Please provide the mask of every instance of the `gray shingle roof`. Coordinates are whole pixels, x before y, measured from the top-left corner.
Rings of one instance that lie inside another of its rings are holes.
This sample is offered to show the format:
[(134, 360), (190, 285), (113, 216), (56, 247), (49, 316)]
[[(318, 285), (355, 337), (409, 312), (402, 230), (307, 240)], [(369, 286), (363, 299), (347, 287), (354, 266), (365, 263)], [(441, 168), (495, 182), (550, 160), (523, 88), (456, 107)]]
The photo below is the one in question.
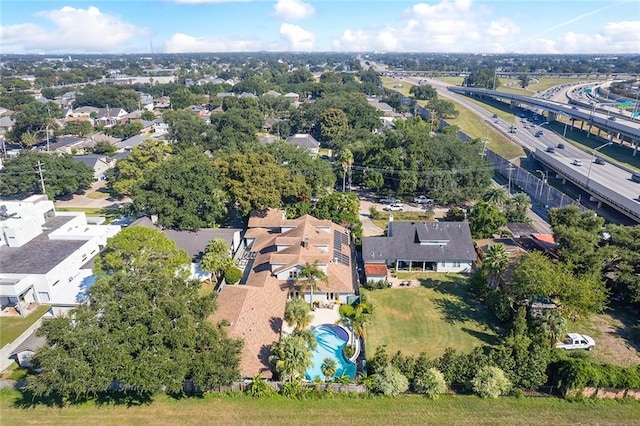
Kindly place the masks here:
[(464, 222), (422, 222), (418, 223), (398, 222), (393, 222), (391, 226), (392, 231), (390, 237), (363, 237), (363, 256), (364, 262), (379, 263), (392, 260), (457, 261), (475, 261), (476, 256), (468, 223)]
[(309, 134), (296, 134), (291, 136), (286, 139), (286, 142), (294, 144), (303, 147), (307, 149), (318, 149), (320, 145), (318, 141), (314, 137)]
[(148, 217), (143, 217), (133, 222), (130, 226), (142, 226), (161, 230), (168, 238), (175, 242), (178, 248), (186, 250), (192, 259), (199, 258), (204, 252), (207, 245), (212, 239), (219, 238), (223, 239), (230, 248), (233, 243), (233, 235), (237, 232), (241, 232), (241, 229), (225, 228), (206, 228), (195, 231), (182, 231), (166, 229), (161, 229), (155, 226)]
[(16, 274), (43, 274), (47, 273), (74, 252), (88, 242), (85, 240), (51, 240), (47, 237), (49, 233), (63, 226), (73, 218), (73, 216), (57, 216), (46, 222), (43, 226), (44, 232), (39, 235), (20, 247), (10, 247), (4, 246), (0, 247), (0, 269), (3, 273)]

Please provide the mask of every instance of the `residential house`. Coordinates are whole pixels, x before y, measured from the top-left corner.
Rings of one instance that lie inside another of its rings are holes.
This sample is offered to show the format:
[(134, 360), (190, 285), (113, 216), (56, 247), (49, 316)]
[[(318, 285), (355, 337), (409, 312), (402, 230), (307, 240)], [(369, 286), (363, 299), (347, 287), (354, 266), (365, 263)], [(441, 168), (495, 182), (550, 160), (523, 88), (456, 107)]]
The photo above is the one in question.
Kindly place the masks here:
[[(442, 272), (470, 273), (476, 259), (476, 255), (468, 222), (394, 222), (391, 214), (389, 218), (387, 236), (363, 238), (363, 259), (366, 269), (368, 264), (380, 264), (397, 271)], [(375, 280), (379, 277), (382, 271), (376, 269)]]
[(306, 149), (310, 151), (313, 157), (317, 156), (319, 152), (320, 143), (310, 134), (296, 134), (291, 136), (286, 139), (286, 142), (299, 146)]
[(282, 96), (280, 92), (277, 91), (272, 89), (264, 93), (263, 96), (269, 96), (278, 97)]
[(94, 121), (96, 125), (102, 125), (108, 127), (118, 124), (123, 120), (123, 117), (127, 115), (127, 111), (121, 108), (99, 108), (96, 114)]
[(356, 293), (357, 285), (356, 273), (353, 267), (351, 239), (346, 229), (327, 220), (321, 220), (308, 215), (293, 219), (286, 219), (284, 211), (270, 209), (253, 212), (250, 216), (247, 230), (244, 237), (245, 251), (238, 264), (246, 264), (244, 276), (238, 285), (224, 286), (218, 297), (218, 309), (209, 319), (216, 323), (223, 321), (227, 324), (230, 335), (244, 341), (240, 370), (243, 377), (252, 377), (259, 374), (264, 377), (271, 377), (268, 358), (270, 345), (279, 339), (287, 299), (301, 297), (311, 303), (311, 289), (301, 294), (295, 282), (301, 269), (308, 264), (316, 264), (328, 277), (328, 283), (318, 282), (318, 289), (313, 292), (313, 300), (321, 302), (338, 300), (342, 303), (350, 303)]
[(195, 231), (164, 229), (154, 224), (152, 220), (147, 217), (143, 217), (134, 221), (130, 226), (141, 226), (160, 230), (170, 239), (175, 242), (177, 248), (186, 250), (192, 260), (191, 271), (192, 277), (203, 280), (209, 278), (210, 274), (201, 270), (199, 264), (207, 246), (210, 241), (217, 238), (223, 239), (229, 248), (229, 257), (234, 258), (242, 253), (242, 242), (241, 235), (243, 230), (234, 228), (202, 228)]
[(163, 96), (161, 97), (153, 100), (153, 109), (157, 108), (161, 109), (170, 108), (170, 97), (168, 96)]
[(156, 140), (154, 139), (164, 140), (164, 135), (146, 134), (139, 134), (124, 140), (116, 144), (116, 150), (119, 152), (132, 150), (135, 147), (141, 144), (147, 140)]
[(477, 264), (480, 268), (487, 252), (492, 246), (498, 244), (503, 245), (508, 256), (509, 262), (506, 271), (499, 276), (492, 275), (488, 277), (487, 284), (490, 288), (503, 287), (507, 286), (511, 283), (511, 279), (516, 260), (522, 255), (528, 252), (513, 239), (509, 238), (492, 238), (490, 239), (480, 239), (475, 242), (476, 251), (478, 255)]
[(218, 92), (216, 96), (219, 98), (232, 97), (236, 96), (235, 95), (235, 94), (231, 92), (220, 92), (219, 94)]
[(94, 170), (94, 179), (98, 181), (102, 181), (106, 180), (106, 172), (115, 166), (116, 160), (107, 156), (98, 154), (88, 154), (90, 155), (73, 156), (74, 161), (82, 163), (86, 165)]
[(85, 142), (85, 138), (74, 136), (65, 135), (67, 136), (59, 136), (55, 138), (51, 138), (48, 143), (45, 143), (41, 148), (47, 151), (54, 151), (62, 153), (71, 154), (81, 149), (81, 145)]
[(0, 201), (0, 305), (12, 307), (21, 315), (25, 315), (39, 304), (51, 305), (54, 313), (63, 312), (86, 301), (86, 290), (93, 284), (92, 269), (85, 266), (105, 247), (108, 238), (116, 235), (121, 230), (119, 225), (97, 225), (88, 223), (85, 214), (80, 212), (55, 212), (53, 203), (44, 195), (34, 195), (19, 201)]
[(263, 130), (266, 132), (270, 133), (274, 125), (275, 125), (281, 121), (283, 121), (283, 120), (279, 118), (269, 117), (265, 119), (265, 123), (263, 126)]
[(242, 92), (238, 97), (240, 99), (246, 99), (244, 98), (251, 99), (256, 99), (259, 97), (253, 93), (246, 92)]
[(300, 99), (299, 95), (296, 93), (290, 92), (286, 94), (285, 93), (284, 97), (289, 99), (292, 103), (296, 104), (299, 103)]

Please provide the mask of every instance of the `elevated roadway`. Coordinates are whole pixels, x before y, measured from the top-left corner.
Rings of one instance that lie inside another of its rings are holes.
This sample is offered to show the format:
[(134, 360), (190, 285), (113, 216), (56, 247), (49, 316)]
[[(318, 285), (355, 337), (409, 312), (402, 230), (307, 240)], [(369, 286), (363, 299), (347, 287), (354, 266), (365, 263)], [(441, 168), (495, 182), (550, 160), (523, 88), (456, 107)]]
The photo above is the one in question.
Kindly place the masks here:
[[(572, 183), (586, 192), (599, 203), (605, 203), (635, 221), (640, 223), (640, 184), (631, 180), (632, 171), (605, 161), (604, 164), (596, 164), (597, 152), (589, 153), (566, 142), (561, 135), (556, 134), (547, 127), (548, 122), (536, 123), (522, 117), (514, 124), (498, 119), (493, 119), (493, 126), (503, 132), (508, 132), (514, 126), (517, 133), (510, 135), (559, 178)], [(622, 119), (611, 120), (604, 114), (595, 113), (591, 110), (547, 100), (478, 89), (481, 94), (489, 92), (497, 98), (508, 99), (518, 103), (530, 105), (557, 114), (565, 114), (579, 120), (611, 124), (621, 131), (634, 136), (636, 141), (640, 139), (640, 123)], [(449, 90), (455, 93), (465, 93), (456, 89), (449, 86)], [(574, 160), (579, 160), (582, 165), (575, 165)], [(563, 144), (564, 148), (558, 148), (559, 144)]]
[(532, 106), (548, 112), (549, 121), (555, 120), (558, 115), (564, 115), (574, 121), (579, 120), (583, 122), (587, 122), (589, 126), (595, 126), (608, 132), (610, 141), (615, 134), (618, 138), (628, 140), (632, 145), (634, 150), (633, 155), (637, 154), (640, 144), (640, 120), (628, 120), (623, 117), (619, 117), (598, 111), (594, 108), (586, 108), (579, 106), (562, 103), (544, 99), (484, 89), (456, 86), (448, 86), (449, 91), (460, 94), (474, 96), (480, 96), (503, 100), (508, 100), (514, 103)]

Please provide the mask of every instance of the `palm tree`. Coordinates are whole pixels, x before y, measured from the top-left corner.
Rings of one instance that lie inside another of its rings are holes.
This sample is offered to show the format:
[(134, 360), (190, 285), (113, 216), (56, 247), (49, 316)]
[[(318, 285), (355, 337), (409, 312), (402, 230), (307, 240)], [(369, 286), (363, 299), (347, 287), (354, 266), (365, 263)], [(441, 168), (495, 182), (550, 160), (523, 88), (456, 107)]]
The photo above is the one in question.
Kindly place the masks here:
[(499, 207), (505, 205), (508, 199), (508, 195), (506, 190), (502, 187), (498, 186), (493, 186), (487, 190), (483, 196), (483, 200), (487, 202), (491, 203)]
[(545, 319), (544, 324), (544, 329), (552, 347), (555, 345), (566, 332), (566, 321), (564, 317), (558, 311), (554, 311), (549, 314)]
[(354, 307), (347, 305), (342, 306), (340, 310), (343, 317), (340, 321), (341, 322), (351, 325), (356, 336), (366, 338), (365, 329), (366, 324), (372, 311), (372, 306), (367, 302), (361, 302)]
[(350, 173), (351, 165), (353, 164), (354, 160), (352, 152), (347, 148), (344, 149), (339, 152), (338, 160), (341, 162), (343, 170), (343, 192), (345, 192), (346, 184), (346, 177), (348, 170)]
[(274, 364), (277, 371), (281, 374), (283, 379), (291, 381), (295, 377), (302, 374), (311, 363), (311, 351), (304, 337), (293, 334), (284, 337), (278, 342), (274, 343), (271, 348), (272, 354), (270, 361)]
[(334, 358), (325, 358), (322, 363), (321, 366), (321, 370), (324, 376), (325, 376), (325, 380), (328, 380), (333, 377), (337, 370), (337, 364)]
[(311, 318), (309, 306), (303, 299), (292, 299), (287, 304), (285, 310), (284, 319), (289, 325), (293, 326), (296, 332), (305, 329), (311, 322)]
[(320, 281), (324, 283), (328, 283), (328, 276), (318, 267), (318, 262), (317, 260), (312, 264), (308, 263), (300, 269), (296, 283), (300, 288), (300, 292), (305, 293), (309, 288), (310, 292), (310, 307), (313, 303), (313, 291), (317, 289), (317, 281)]
[(483, 260), (482, 267), (488, 272), (489, 282), (491, 284), (495, 282), (497, 283), (498, 278), (507, 270), (509, 263), (509, 256), (503, 244), (493, 244), (487, 251)]
[(524, 222), (527, 220), (526, 212), (531, 206), (531, 200), (529, 196), (525, 193), (517, 193), (509, 201), (511, 213), (512, 214), (508, 215), (511, 221)]

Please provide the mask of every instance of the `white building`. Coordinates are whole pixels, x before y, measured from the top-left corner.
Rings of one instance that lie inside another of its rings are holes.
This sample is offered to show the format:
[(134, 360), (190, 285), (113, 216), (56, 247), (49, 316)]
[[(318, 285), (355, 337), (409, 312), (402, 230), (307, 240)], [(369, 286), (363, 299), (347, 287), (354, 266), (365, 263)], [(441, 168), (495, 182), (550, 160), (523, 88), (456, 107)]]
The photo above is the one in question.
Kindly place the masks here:
[(0, 201), (0, 304), (4, 309), (13, 307), (20, 315), (24, 315), (39, 304), (51, 305), (55, 313), (78, 305), (86, 301), (86, 291), (93, 283), (91, 268), (87, 265), (106, 245), (107, 239), (117, 234), (121, 230), (119, 225), (99, 225), (89, 224), (84, 213), (68, 212), (55, 212), (53, 203), (43, 195), (34, 195), (20, 201)]

